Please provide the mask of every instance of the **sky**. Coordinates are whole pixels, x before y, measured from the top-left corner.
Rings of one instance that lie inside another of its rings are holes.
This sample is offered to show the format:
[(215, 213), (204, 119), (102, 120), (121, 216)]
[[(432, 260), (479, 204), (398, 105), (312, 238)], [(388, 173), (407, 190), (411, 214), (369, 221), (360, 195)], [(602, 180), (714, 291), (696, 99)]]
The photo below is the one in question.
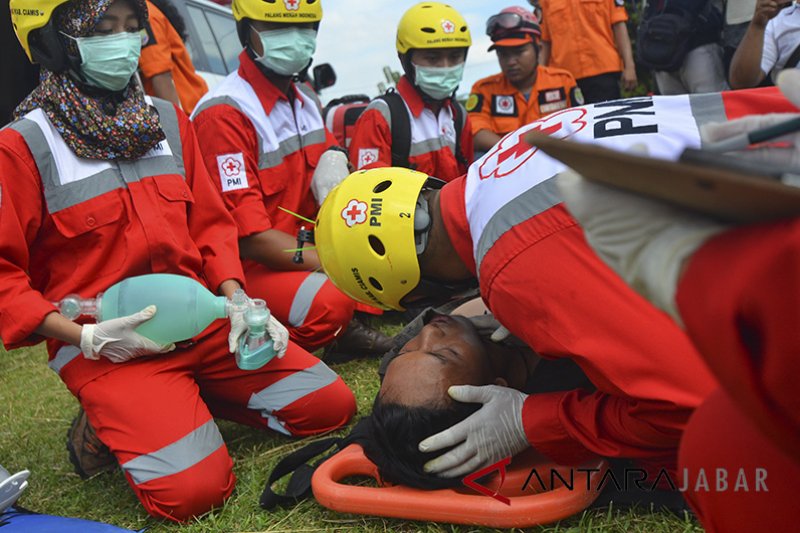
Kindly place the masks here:
[[(330, 63), (336, 71), (337, 81), (335, 85), (322, 91), (320, 96), (324, 103), (339, 96), (362, 93), (372, 97), (379, 95), (377, 84), (385, 79), (382, 69), (387, 65), (398, 72), (402, 73), (395, 46), (397, 24), (405, 11), (418, 2), (414, 0), (323, 0), (323, 18), (318, 35), (317, 50), (314, 57), (314, 64)], [(487, 52), (491, 40), (485, 34), (485, 22), (490, 16), (511, 5), (530, 7), (526, 0), (504, 2), (493, 0), (450, 0), (446, 2), (459, 11), (466, 20), (471, 32), (473, 43), (467, 58), (463, 80), (457, 92), (458, 96), (468, 94), (473, 83), (483, 77), (500, 72), (494, 52)]]

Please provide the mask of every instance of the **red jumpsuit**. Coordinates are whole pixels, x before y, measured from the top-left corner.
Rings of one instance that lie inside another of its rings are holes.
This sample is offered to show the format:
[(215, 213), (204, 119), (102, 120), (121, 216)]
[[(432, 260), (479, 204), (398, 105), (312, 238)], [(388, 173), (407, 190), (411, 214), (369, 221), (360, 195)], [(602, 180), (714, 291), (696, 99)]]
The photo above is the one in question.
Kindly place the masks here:
[[(460, 149), (466, 160), (466, 164), (457, 160), (455, 153), (455, 131), (453, 105), (461, 105), (447, 100), (437, 116), (425, 103), (417, 90), (411, 84), (404, 75), (397, 85), (397, 91), (405, 103), (409, 115), (411, 134), (409, 157), (411, 168), (443, 180), (449, 181), (465, 173), (468, 165), (473, 159), (473, 137), (468, 116), (464, 113), (460, 143)], [(376, 99), (369, 105), (356, 122), (349, 147), (351, 162), (356, 169), (392, 166), (392, 152), (391, 116), (388, 105), (382, 100)]]
[[(124, 278), (158, 271), (189, 276), (215, 291), (225, 279), (243, 280), (233, 223), (212, 187), (188, 119), (171, 104), (155, 100), (167, 139), (137, 161), (110, 162), (80, 159), (71, 152), (41, 110), (35, 110), (0, 132), (0, 336), (8, 350), (42, 341), (34, 332), (46, 315), (56, 310), (51, 303), (73, 293), (89, 298)], [(353, 395), (339, 377), (317, 359), (291, 342), (285, 357), (255, 371), (239, 370), (227, 348), (228, 322), (217, 321), (185, 346), (173, 352), (114, 365), (103, 357), (96, 361), (83, 358), (78, 347), (48, 339), (49, 364), (83, 406), (99, 437), (113, 451), (134, 491), (150, 515), (183, 521), (220, 505), (231, 494), (235, 481), (230, 457), (212, 416), (219, 416), (253, 426), (299, 436), (330, 430), (346, 423), (356, 410)]]
[[(250, 57), (244, 51), (240, 56), (240, 67), (200, 101), (192, 117), (205, 163), (216, 187), (215, 195), (220, 196), (236, 223), (239, 239), (273, 229), (296, 235), (303, 221), (279, 209), (284, 208), (313, 220), (318, 209), (309, 186), (321, 153), (337, 142), (324, 125), (315, 96), (306, 93), (307, 87), (293, 84), (291, 101), (264, 76)], [(249, 294), (266, 300), (275, 316), (289, 328), (292, 340), (309, 350), (314, 350), (331, 342), (350, 323), (356, 303), (337, 289), (322, 272), (276, 271), (254, 261), (244, 259), (243, 266)]]
[(724, 117), (727, 109), (741, 107), (785, 110), (786, 100), (757, 90), (724, 99), (719, 95), (638, 98), (569, 109), (554, 113), (511, 134), (471, 167), (468, 175), (446, 185), (441, 192), (442, 216), (449, 236), (460, 256), (478, 277), (483, 299), (501, 323), (546, 358), (573, 358), (595, 385), (596, 391), (577, 390), (530, 395), (523, 407), (523, 423), (531, 445), (560, 463), (575, 463), (594, 455), (636, 458), (652, 471), (665, 466), (675, 475), (678, 446), (689, 417), (718, 385), (686, 335), (667, 317), (634, 292), (591, 251), (578, 224), (565, 209), (552, 178), (565, 167), (524, 142), (524, 134), (536, 128), (555, 136), (625, 150), (634, 143), (645, 143), (654, 157), (675, 159), (686, 146), (700, 146), (699, 124)]
[[(728, 231), (708, 241), (690, 260), (678, 288), (677, 302), (688, 333), (722, 385), (697, 411), (689, 422), (680, 450), (680, 478), (687, 478), (688, 498), (708, 532), (795, 531), (799, 519), (796, 482), (800, 477), (800, 397), (797, 393), (797, 379), (800, 374), (800, 309), (797, 296), (800, 292), (800, 221), (794, 220), (740, 228)], [(728, 114), (733, 119), (745, 114), (747, 110), (739, 108)], [(699, 480), (707, 478), (707, 486)]]

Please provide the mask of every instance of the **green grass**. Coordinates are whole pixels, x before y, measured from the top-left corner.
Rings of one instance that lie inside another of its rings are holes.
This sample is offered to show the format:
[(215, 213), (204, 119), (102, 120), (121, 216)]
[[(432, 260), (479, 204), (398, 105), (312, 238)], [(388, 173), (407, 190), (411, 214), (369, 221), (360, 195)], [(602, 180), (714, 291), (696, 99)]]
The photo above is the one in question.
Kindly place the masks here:
[[(38, 512), (103, 521), (132, 529), (148, 528), (152, 532), (335, 531), (351, 530), (368, 531), (417, 531), (438, 532), (491, 530), (362, 516), (337, 514), (322, 507), (312, 500), (290, 508), (268, 513), (259, 508), (258, 500), (269, 472), (278, 460), (308, 441), (295, 441), (224, 421), (218, 422), (235, 464), (235, 472), (238, 479), (237, 489), (223, 508), (185, 525), (166, 523), (150, 518), (142, 509), (119, 470), (83, 481), (73, 471), (65, 449), (65, 434), (79, 405), (58, 378), (47, 366), (44, 346), (7, 352), (0, 351), (0, 463), (12, 472), (26, 468), (31, 471), (30, 485), (19, 504)], [(632, 532), (653, 533), (698, 532), (703, 531), (692, 518), (642, 510), (593, 510), (557, 524), (533, 530), (541, 532)], [(334, 366), (355, 393), (360, 415), (367, 413), (378, 387), (377, 361), (354, 361)]]

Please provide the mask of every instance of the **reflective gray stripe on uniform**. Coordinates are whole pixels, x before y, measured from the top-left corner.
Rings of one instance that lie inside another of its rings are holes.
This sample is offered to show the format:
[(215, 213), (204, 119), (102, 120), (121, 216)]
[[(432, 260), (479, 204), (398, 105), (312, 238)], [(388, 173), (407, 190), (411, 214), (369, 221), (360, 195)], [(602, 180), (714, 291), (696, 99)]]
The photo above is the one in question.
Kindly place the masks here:
[(213, 419), (212, 419), (177, 441), (158, 450), (132, 459), (121, 465), (124, 470), (130, 475), (135, 484), (139, 485), (149, 481), (181, 472), (197, 464), (217, 451), (224, 443), (223, 439)]
[(296, 86), (304, 95), (313, 101), (316, 105), (321, 114), (322, 111), (322, 105), (318, 95), (311, 87), (304, 83), (297, 83)]
[(231, 106), (243, 113), (244, 113), (239, 105), (233, 98), (226, 96), (218, 97), (211, 98), (207, 100), (194, 110), (191, 116), (192, 119), (196, 118), (199, 114), (205, 110), (217, 105), (222, 105), (222, 104)]
[(45, 189), (59, 186), (60, 182), (54, 156), (46, 139), (38, 124), (32, 120), (23, 118), (11, 124), (9, 128), (13, 129), (19, 133), (23, 138), (32, 154), (43, 184)]
[(690, 95), (689, 100), (692, 114), (698, 127), (708, 123), (717, 122), (724, 122), (728, 121), (721, 93), (709, 93), (698, 95)]
[(449, 147), (454, 153), (455, 149), (455, 144), (450, 142), (447, 140), (444, 144), (442, 138), (434, 138), (411, 144), (409, 152), (409, 156), (417, 156), (428, 153), (435, 152), (441, 149), (445, 146)]
[[(183, 160), (181, 136), (180, 135), (180, 128), (177, 114), (177, 110), (171, 102), (157, 98), (152, 98), (152, 102), (159, 114), (162, 129), (164, 132), (168, 143), (173, 154), (173, 162), (177, 167), (177, 173), (185, 177), (185, 168)], [(143, 164), (152, 159), (138, 161)], [(142, 173), (147, 172), (144, 170), (140, 170)]]
[(378, 111), (381, 115), (387, 124), (390, 129), (392, 125), (391, 112), (388, 103), (384, 100), (379, 98), (372, 100), (365, 110), (366, 111), (373, 109)]
[(509, 202), (494, 214), (485, 226), (479, 240), (476, 251), (476, 261), (477, 271), (479, 274), (482, 260), (486, 254), (503, 234), (515, 226), (545, 211), (562, 202), (560, 194), (556, 185), (556, 180), (551, 178), (533, 187)]
[[(53, 152), (38, 124), (31, 119), (22, 119), (9, 126), (22, 135), (33, 156), (42, 181), (48, 212), (53, 213), (84, 202), (114, 190), (126, 187), (126, 183), (136, 182), (145, 177), (166, 174), (179, 174), (185, 178), (182, 157), (182, 146), (176, 112), (173, 106), (170, 112), (167, 102), (157, 100), (152, 100), (159, 111), (160, 122), (173, 155), (155, 155), (133, 161), (125, 161), (111, 162), (113, 168), (107, 168), (79, 180), (62, 184)], [(80, 159), (70, 151), (69, 156)]]
[(65, 345), (56, 352), (56, 356), (52, 360), (48, 362), (48, 366), (59, 375), (63, 367), (73, 360), (81, 354), (81, 350), (77, 347), (70, 345)]
[(273, 168), (282, 164), (284, 158), (300, 150), (301, 148), (315, 144), (323, 143), (326, 139), (324, 128), (307, 133), (301, 137), (296, 135), (286, 138), (279, 143), (278, 148), (272, 151), (260, 154), (259, 159), (259, 169), (262, 170)]
[(296, 372), (276, 382), (251, 396), (248, 402), (248, 408), (262, 412), (262, 416), (269, 418), (276, 412), (304, 397), (333, 383), (338, 379), (338, 375), (323, 363), (322, 361), (308, 368)]
[(299, 327), (303, 325), (311, 308), (314, 299), (319, 291), (328, 279), (325, 274), (319, 272), (315, 272), (308, 275), (303, 281), (295, 294), (290, 310), (288, 318), (289, 325), (293, 327)]
[(106, 193), (124, 186), (120, 179), (119, 172), (115, 169), (111, 168), (79, 181), (72, 182), (56, 187), (46, 187), (44, 192), (49, 213), (53, 213), (81, 203), (89, 199)]

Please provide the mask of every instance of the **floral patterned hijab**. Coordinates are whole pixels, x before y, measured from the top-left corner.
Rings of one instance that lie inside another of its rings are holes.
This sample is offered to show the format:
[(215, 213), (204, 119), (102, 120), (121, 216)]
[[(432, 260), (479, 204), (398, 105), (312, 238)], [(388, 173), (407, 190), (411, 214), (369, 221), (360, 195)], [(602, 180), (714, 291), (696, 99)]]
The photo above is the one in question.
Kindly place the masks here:
[[(146, 103), (142, 89), (132, 80), (124, 90), (117, 92), (82, 90), (71, 75), (66, 72), (59, 73), (43, 70), (39, 86), (15, 109), (15, 117), (20, 117), (37, 108), (41, 108), (73, 152), (80, 157), (99, 160), (134, 160), (144, 155), (165, 138), (157, 111)], [(56, 29), (74, 37), (90, 36), (113, 1), (129, 1), (137, 11), (142, 21), (147, 20), (147, 8), (144, 0), (74, 0), (56, 14)], [(79, 55), (74, 41), (69, 40), (66, 45), (71, 55)]]

